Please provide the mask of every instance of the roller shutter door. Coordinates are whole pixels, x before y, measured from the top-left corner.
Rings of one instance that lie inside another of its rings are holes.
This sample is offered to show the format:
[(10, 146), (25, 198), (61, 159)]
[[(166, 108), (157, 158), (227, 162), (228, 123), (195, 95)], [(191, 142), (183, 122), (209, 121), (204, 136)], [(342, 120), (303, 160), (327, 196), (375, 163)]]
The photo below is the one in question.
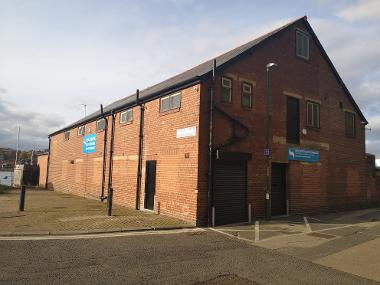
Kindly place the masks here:
[(215, 224), (218, 225), (246, 222), (247, 220), (247, 185), (246, 162), (244, 161), (233, 162), (229, 161), (217, 161), (215, 165), (214, 174), (214, 196), (215, 218)]

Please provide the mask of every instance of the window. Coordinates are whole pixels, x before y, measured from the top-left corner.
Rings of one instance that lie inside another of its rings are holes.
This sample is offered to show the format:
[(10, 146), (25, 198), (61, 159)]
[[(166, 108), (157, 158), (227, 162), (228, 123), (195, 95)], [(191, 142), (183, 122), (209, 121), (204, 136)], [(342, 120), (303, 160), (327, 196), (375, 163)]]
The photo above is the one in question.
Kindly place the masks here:
[(286, 124), (287, 130), (286, 139), (287, 137), (287, 143), (298, 144), (299, 144), (300, 140), (300, 134), (299, 127), (300, 129), (299, 114), (299, 100), (296, 98), (291, 97), (287, 97), (287, 120)]
[(222, 77), (222, 81), (221, 96), (221, 102), (231, 104), (232, 100), (232, 80), (226, 77)]
[(301, 31), (297, 30), (296, 33), (296, 52), (297, 56), (308, 60), (309, 58), (309, 38), (307, 34)]
[(307, 103), (307, 125), (310, 127), (316, 128), (320, 128), (320, 105), (321, 104), (309, 101)]
[(346, 135), (350, 137), (354, 137), (355, 135), (355, 114), (350, 112), (345, 111), (345, 123)]
[(85, 132), (85, 126), (82, 126), (78, 127), (78, 136), (84, 136)]
[(132, 109), (128, 109), (128, 110), (121, 112), (120, 117), (120, 122), (121, 124), (129, 122), (132, 122), (133, 118), (133, 116)]
[(243, 82), (242, 85), (241, 101), (242, 107), (247, 108), (252, 108), (252, 84), (247, 83)]
[(179, 109), (181, 106), (181, 93), (176, 93), (168, 96), (164, 97), (160, 99), (160, 112), (165, 112), (174, 109)]
[(64, 134), (64, 138), (65, 140), (69, 140), (70, 136), (70, 131), (65, 131)]
[(104, 130), (105, 128), (105, 119), (101, 119), (97, 121), (96, 124), (96, 131)]

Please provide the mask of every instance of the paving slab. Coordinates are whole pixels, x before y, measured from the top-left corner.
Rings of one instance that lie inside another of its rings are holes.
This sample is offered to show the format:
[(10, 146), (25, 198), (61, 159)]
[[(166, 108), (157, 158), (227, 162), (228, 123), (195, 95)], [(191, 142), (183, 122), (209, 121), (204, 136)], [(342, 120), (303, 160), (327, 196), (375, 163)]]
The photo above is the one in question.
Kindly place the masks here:
[(375, 239), (361, 244), (331, 255), (318, 259), (313, 262), (336, 269), (342, 271), (350, 273), (380, 282), (380, 237)]
[(1, 200), (0, 215), (0, 226), (1, 232), (5, 235), (61, 235), (87, 233), (102, 233), (120, 231), (134, 231), (139, 230), (169, 229), (189, 227), (195, 227), (193, 225), (181, 220), (147, 211), (138, 211), (130, 208), (114, 205), (112, 216), (107, 216), (106, 204), (94, 199), (88, 199), (64, 193), (60, 193), (46, 190), (31, 190), (27, 189), (25, 207), (25, 211), (18, 212), (19, 190), (13, 190), (0, 193)]

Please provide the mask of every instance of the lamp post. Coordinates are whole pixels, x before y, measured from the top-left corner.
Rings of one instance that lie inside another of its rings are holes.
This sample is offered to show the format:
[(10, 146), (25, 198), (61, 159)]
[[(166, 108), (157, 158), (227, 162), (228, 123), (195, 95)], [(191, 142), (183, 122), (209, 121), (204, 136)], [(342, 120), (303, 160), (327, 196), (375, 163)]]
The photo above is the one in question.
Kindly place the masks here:
[(266, 202), (266, 218), (269, 219), (271, 218), (271, 201), (270, 176), (270, 156), (271, 154), (269, 148), (269, 72), (272, 67), (276, 67), (278, 65), (275, 63), (271, 62), (266, 65), (266, 77), (265, 100), (265, 148), (264, 153), (266, 157), (266, 198), (265, 196)]
[(87, 113), (87, 105), (83, 103), (78, 105), (83, 106), (84, 110), (84, 117), (86, 117)]

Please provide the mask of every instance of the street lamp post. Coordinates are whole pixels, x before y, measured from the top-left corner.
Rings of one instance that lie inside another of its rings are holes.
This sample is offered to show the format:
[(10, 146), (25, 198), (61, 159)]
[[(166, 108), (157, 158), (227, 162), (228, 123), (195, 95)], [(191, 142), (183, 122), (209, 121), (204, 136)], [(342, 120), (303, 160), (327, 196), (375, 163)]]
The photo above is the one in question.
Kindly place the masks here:
[(269, 72), (272, 67), (276, 67), (278, 65), (275, 63), (271, 62), (266, 65), (266, 77), (265, 100), (265, 145), (266, 167), (266, 218), (269, 219), (271, 218), (271, 199), (270, 178), (270, 158), (271, 152), (269, 148)]

